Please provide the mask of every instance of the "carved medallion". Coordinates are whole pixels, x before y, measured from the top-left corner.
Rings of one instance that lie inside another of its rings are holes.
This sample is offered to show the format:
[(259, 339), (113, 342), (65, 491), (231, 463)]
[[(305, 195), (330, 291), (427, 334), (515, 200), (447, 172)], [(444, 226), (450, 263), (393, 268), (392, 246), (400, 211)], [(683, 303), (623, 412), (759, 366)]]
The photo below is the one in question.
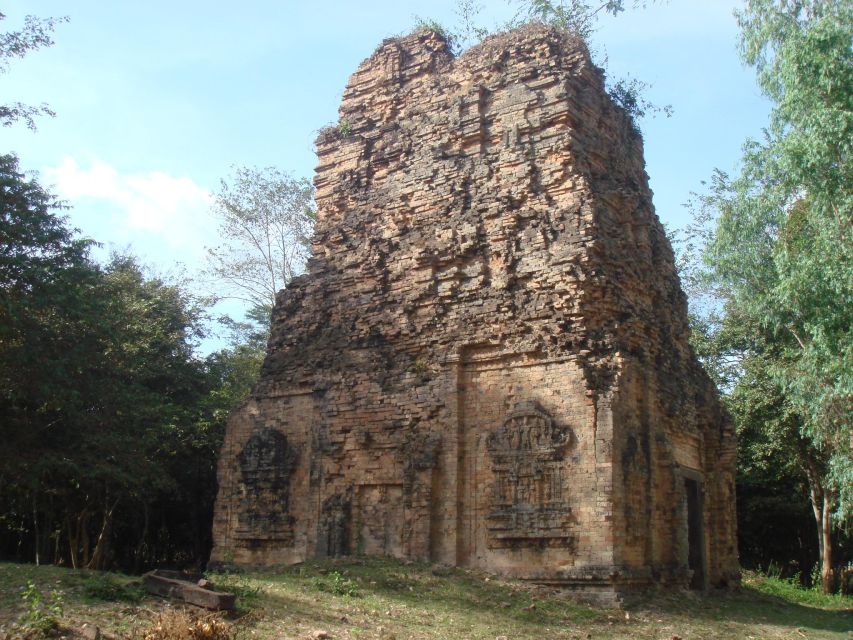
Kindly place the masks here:
[(289, 444), (285, 435), (273, 429), (264, 428), (257, 431), (248, 441), (237, 457), (241, 478), (242, 499), (238, 519), (238, 526), (235, 533), (237, 538), (249, 540), (274, 540), (287, 545), (292, 544), (294, 518), (289, 514), (290, 478), (298, 463), (298, 451)]
[(500, 427), (488, 436), (486, 443), (494, 476), (494, 491), (490, 513), (487, 517), (489, 548), (535, 547), (569, 547), (573, 543), (567, 529), (572, 511), (563, 496), (563, 459), (571, 441), (571, 430), (556, 425), (551, 417), (535, 402), (523, 402), (516, 405)]

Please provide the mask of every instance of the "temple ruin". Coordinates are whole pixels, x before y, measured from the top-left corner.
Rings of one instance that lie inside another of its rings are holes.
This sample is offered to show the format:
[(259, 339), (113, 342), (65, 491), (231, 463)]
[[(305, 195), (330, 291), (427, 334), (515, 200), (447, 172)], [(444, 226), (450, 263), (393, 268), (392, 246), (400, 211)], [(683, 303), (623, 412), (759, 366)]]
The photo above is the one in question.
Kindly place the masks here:
[(577, 589), (607, 602), (653, 584), (700, 588), (732, 584), (738, 577), (734, 503), (735, 435), (712, 384), (689, 347), (686, 301), (675, 271), (672, 249), (653, 210), (640, 136), (624, 111), (612, 102), (583, 42), (551, 27), (533, 25), (492, 37), (455, 59), (441, 35), (426, 31), (386, 41), (356, 70), (344, 92), (338, 125), (321, 131), (317, 140), (317, 224), (308, 271), (279, 294), (261, 379), (248, 402), (231, 416), (220, 460), (212, 564), (282, 566), (315, 557), (366, 553), (469, 567)]

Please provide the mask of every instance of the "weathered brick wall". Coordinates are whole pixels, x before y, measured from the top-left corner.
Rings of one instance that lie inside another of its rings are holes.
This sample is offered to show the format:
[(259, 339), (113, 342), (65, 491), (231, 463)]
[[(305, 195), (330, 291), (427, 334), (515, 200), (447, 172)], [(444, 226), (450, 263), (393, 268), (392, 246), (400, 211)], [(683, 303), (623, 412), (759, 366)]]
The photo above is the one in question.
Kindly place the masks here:
[(688, 505), (685, 477), (695, 478), (703, 490), (700, 519), (705, 574), (713, 585), (737, 578), (733, 494), (734, 436), (712, 387), (687, 345), (686, 304), (675, 273), (671, 248), (653, 211), (639, 136), (604, 91), (602, 78), (582, 43), (545, 26), (530, 26), (490, 39), (454, 60), (441, 36), (427, 31), (385, 42), (357, 69), (343, 95), (340, 126), (323, 131), (317, 139), (317, 227), (308, 272), (280, 292), (261, 380), (248, 404), (232, 416), (221, 458), (212, 561), (247, 565), (292, 563), (307, 557), (362, 552), (475, 566), (544, 581), (618, 591), (655, 581), (685, 584), (689, 572)]

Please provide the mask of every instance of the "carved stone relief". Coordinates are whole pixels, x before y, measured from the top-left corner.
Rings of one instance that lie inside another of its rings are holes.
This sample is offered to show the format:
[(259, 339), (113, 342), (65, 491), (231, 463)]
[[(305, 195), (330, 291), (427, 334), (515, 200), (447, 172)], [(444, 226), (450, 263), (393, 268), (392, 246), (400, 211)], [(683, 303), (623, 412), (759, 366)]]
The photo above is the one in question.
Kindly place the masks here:
[(571, 516), (571, 508), (564, 498), (563, 475), (563, 461), (566, 450), (571, 442), (571, 432), (566, 428), (558, 427), (547, 413), (535, 402), (518, 403), (499, 428), (488, 436), (486, 443), (494, 476), (494, 491), (490, 512), (487, 517), (488, 543), (490, 548), (523, 547), (572, 547), (572, 539), (567, 529)]
[(298, 463), (298, 451), (288, 443), (286, 436), (274, 429), (264, 428), (252, 435), (237, 457), (240, 473), (242, 498), (238, 515), (238, 525), (235, 532), (236, 538), (251, 540), (273, 540), (292, 545), (294, 519), (290, 513), (290, 478)]
[(322, 506), (318, 528), (317, 547), (317, 556), (322, 557), (333, 557), (351, 554), (350, 537), (352, 508), (350, 498), (341, 494), (336, 494), (325, 500)]
[(402, 485), (385, 484), (387, 485), (362, 485), (357, 487), (358, 509), (357, 524), (357, 549), (360, 554), (403, 557), (403, 532), (406, 526), (403, 499), (404, 489)]

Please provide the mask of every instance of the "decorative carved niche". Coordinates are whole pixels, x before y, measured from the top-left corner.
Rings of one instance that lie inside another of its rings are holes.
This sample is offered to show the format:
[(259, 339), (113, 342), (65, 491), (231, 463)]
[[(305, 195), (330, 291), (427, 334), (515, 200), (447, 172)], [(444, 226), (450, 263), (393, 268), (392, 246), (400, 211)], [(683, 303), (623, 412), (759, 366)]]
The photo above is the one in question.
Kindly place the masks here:
[(294, 519), (289, 513), (290, 487), (291, 477), (298, 464), (298, 451), (289, 444), (285, 435), (273, 429), (265, 428), (256, 431), (249, 439), (237, 457), (241, 478), (240, 488), (242, 496), (235, 535), (239, 539), (258, 541), (275, 541), (287, 545), (293, 545), (293, 529)]
[(350, 537), (352, 514), (351, 500), (348, 494), (335, 494), (323, 502), (318, 525), (317, 548), (317, 556), (322, 557), (336, 557), (350, 554)]
[(534, 401), (518, 403), (499, 428), (490, 434), (486, 441), (494, 477), (494, 490), (490, 512), (487, 517), (488, 543), (490, 548), (543, 547), (573, 547), (573, 539), (567, 530), (571, 520), (571, 508), (564, 498), (563, 470), (565, 453), (573, 440), (570, 429), (557, 426), (552, 418)]

